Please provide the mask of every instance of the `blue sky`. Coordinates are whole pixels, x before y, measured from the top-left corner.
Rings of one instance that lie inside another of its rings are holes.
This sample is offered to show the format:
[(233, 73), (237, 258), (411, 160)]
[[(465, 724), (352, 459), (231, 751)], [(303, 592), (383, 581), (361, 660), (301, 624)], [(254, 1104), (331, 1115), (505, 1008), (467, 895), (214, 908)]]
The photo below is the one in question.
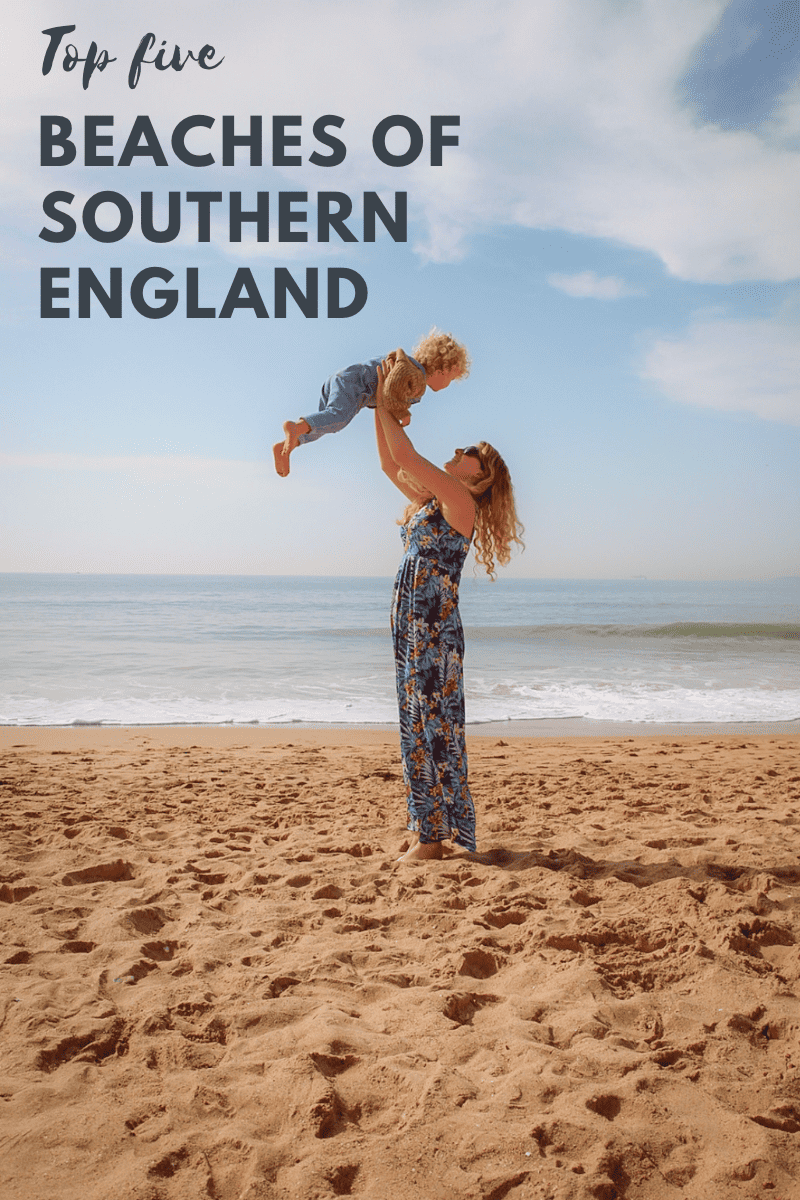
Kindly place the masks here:
[[(434, 323), (464, 340), (474, 360), (470, 378), (418, 404), (410, 430), (420, 451), (441, 462), (457, 447), (485, 437), (505, 455), (514, 478), (528, 546), (508, 571), (531, 577), (753, 578), (799, 573), (800, 293), (800, 69), (797, 10), (790, 4), (706, 0), (507, 0), (485, 3), (296, 0), (296, 4), (141, 3), (30, 3), (6, 21), (3, 116), (3, 395), (0, 432), (0, 571), (393, 574), (397, 562), (399, 497), (377, 469), (371, 413), (362, 413), (344, 432), (297, 451), (288, 481), (273, 475), (270, 449), (284, 419), (315, 410), (322, 381), (339, 367), (412, 343)], [(357, 234), (362, 192), (409, 192), (409, 243), (316, 243), (314, 197), (322, 189), (351, 195)], [(122, 318), (77, 318), (77, 268), (122, 269), (124, 298), (133, 275), (151, 265), (171, 270), (182, 299), (173, 316), (147, 321), (124, 299)], [(280, 265), (303, 282), (306, 268), (349, 267), (368, 281), (369, 301), (352, 319), (274, 317), (271, 278)], [(227, 196), (234, 189), (254, 208), (255, 191), (304, 191), (309, 195), (308, 243), (228, 243)], [(176, 122), (195, 112), (216, 117), (212, 131), (195, 130), (190, 144), (219, 154), (221, 117), (264, 114), (266, 165), (194, 168), (177, 163), (169, 142)], [(112, 154), (118, 158), (136, 115), (150, 115), (169, 166), (86, 167), (79, 133), (86, 113), (114, 115)], [(198, 243), (190, 204), (178, 240), (152, 245), (138, 231), (139, 193), (152, 190), (160, 220), (170, 191), (220, 191), (209, 242)], [(127, 66), (140, 37), (149, 31), (184, 50), (210, 43), (225, 60), (215, 71), (144, 72), (135, 92), (127, 88)], [(237, 268), (251, 267), (271, 315), (188, 321), (184, 314), (187, 267), (198, 267), (202, 303), (220, 308)], [(68, 23), (81, 54), (92, 40), (118, 58), (83, 91), (79, 71), (41, 73), (45, 28)], [(411, 116), (427, 134), (423, 156), (408, 168), (385, 167), (371, 151), (372, 129), (393, 112)], [(93, 241), (79, 224), (84, 201), (102, 189), (124, 194), (138, 215), (131, 234), (112, 245)], [(38, 126), (40, 113), (67, 115), (77, 129), (78, 157), (70, 167), (39, 167)], [(79, 232), (65, 245), (41, 241), (42, 200), (52, 190), (72, 191)], [(329, 169), (308, 164), (314, 120), (327, 112), (344, 117), (345, 163)], [(39, 268), (70, 267), (73, 315), (67, 320), (39, 319)], [(271, 115), (300, 114), (301, 167), (270, 165)], [(431, 114), (459, 114), (459, 146), (445, 148), (442, 167), (429, 165), (427, 132)]]

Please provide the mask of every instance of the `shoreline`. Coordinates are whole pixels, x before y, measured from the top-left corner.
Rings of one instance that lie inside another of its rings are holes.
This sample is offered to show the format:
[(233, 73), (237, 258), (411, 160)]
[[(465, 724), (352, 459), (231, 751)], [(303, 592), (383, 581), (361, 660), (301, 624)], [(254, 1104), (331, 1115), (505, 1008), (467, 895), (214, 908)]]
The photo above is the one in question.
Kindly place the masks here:
[[(357, 744), (393, 740), (399, 734), (399, 725), (390, 723), (358, 724), (293, 722), (285, 724), (234, 725), (224, 724), (119, 725), (87, 723), (64, 725), (0, 725), (0, 749), (9, 749), (23, 737), (32, 745), (50, 742), (112, 744), (132, 738), (145, 737), (164, 743), (187, 744), (201, 740), (207, 744), (227, 745), (230, 741), (272, 745), (288, 736), (306, 742), (315, 740)], [(764, 722), (693, 722), (673, 723), (621, 722), (580, 718), (544, 718), (535, 720), (496, 721), (465, 725), (468, 740), (496, 738), (556, 742), (622, 738), (626, 739), (718, 737), (739, 737), (800, 736), (800, 720)]]

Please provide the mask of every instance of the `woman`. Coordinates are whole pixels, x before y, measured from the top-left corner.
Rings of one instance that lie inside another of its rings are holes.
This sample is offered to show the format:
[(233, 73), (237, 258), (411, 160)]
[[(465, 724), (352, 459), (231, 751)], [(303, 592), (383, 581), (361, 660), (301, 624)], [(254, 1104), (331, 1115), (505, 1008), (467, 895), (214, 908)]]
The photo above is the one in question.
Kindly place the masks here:
[(399, 862), (442, 858), (442, 842), (449, 839), (471, 852), (476, 850), (474, 808), (468, 786), (464, 723), (463, 660), (464, 638), (458, 607), (458, 582), (474, 533), (477, 559), (494, 579), (495, 560), (504, 565), (509, 561), (511, 541), (522, 545), (509, 472), (498, 452), (485, 442), (456, 451), (442, 471), (416, 452), (404, 429), (382, 404), (384, 370), (380, 370), (376, 400), (376, 435), (382, 469), (409, 500), (401, 532), (406, 550), (395, 583), (392, 610), (392, 629), (396, 668), (404, 781), (407, 791), (408, 827), (416, 836)]

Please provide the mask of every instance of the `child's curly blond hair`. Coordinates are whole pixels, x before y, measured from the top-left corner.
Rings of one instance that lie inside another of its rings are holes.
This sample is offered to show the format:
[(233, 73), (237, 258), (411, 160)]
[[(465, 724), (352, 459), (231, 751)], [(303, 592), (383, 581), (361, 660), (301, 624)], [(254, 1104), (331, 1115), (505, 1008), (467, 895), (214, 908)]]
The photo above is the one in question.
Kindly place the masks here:
[(387, 372), (384, 382), (383, 401), (389, 412), (397, 418), (409, 416), (409, 404), (423, 395), (426, 387), (426, 376), (438, 371), (457, 371), (455, 378), (464, 379), (469, 374), (470, 361), (466, 349), (454, 340), (450, 334), (440, 332), (434, 327), (414, 348), (413, 356), (424, 368), (424, 373), (410, 361), (401, 348), (386, 355)]
[(458, 367), (457, 379), (462, 380), (468, 376), (470, 368), (470, 359), (466, 348), (455, 340), (451, 334), (440, 331), (434, 326), (426, 336), (421, 339), (412, 352), (412, 357), (421, 363), (428, 374), (442, 370), (446, 372)]

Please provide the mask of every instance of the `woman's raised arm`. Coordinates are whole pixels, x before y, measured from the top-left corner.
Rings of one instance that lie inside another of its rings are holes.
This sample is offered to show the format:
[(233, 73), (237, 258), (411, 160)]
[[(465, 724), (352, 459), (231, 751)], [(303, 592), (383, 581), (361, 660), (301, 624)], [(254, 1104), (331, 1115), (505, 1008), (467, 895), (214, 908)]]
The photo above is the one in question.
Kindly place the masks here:
[[(395, 466), (393, 475), (391, 465), (383, 468), (399, 489), (411, 499), (416, 499), (426, 491), (437, 499), (445, 518), (452, 527), (465, 536), (471, 536), (475, 517), (475, 502), (467, 487), (459, 480), (452, 477), (418, 453), (398, 420), (387, 411), (382, 402), (384, 372), (378, 367), (378, 388), (376, 394), (376, 429), (380, 454), (382, 445)], [(401, 472), (409, 474), (419, 485), (419, 491), (409, 492), (399, 480)]]
[(387, 442), (382, 422), (379, 416), (381, 404), (385, 371), (382, 366), (378, 368), (378, 385), (376, 393), (375, 426), (377, 445), (381, 468), (386, 475), (409, 500), (416, 501), (422, 494), (422, 489), (415, 489), (411, 480), (405, 477), (392, 455)]
[(401, 469), (394, 460), (389, 450), (378, 409), (375, 409), (375, 425), (377, 446), (382, 470), (401, 492), (410, 500), (417, 500), (422, 492), (413, 488), (411, 482), (402, 474)]

